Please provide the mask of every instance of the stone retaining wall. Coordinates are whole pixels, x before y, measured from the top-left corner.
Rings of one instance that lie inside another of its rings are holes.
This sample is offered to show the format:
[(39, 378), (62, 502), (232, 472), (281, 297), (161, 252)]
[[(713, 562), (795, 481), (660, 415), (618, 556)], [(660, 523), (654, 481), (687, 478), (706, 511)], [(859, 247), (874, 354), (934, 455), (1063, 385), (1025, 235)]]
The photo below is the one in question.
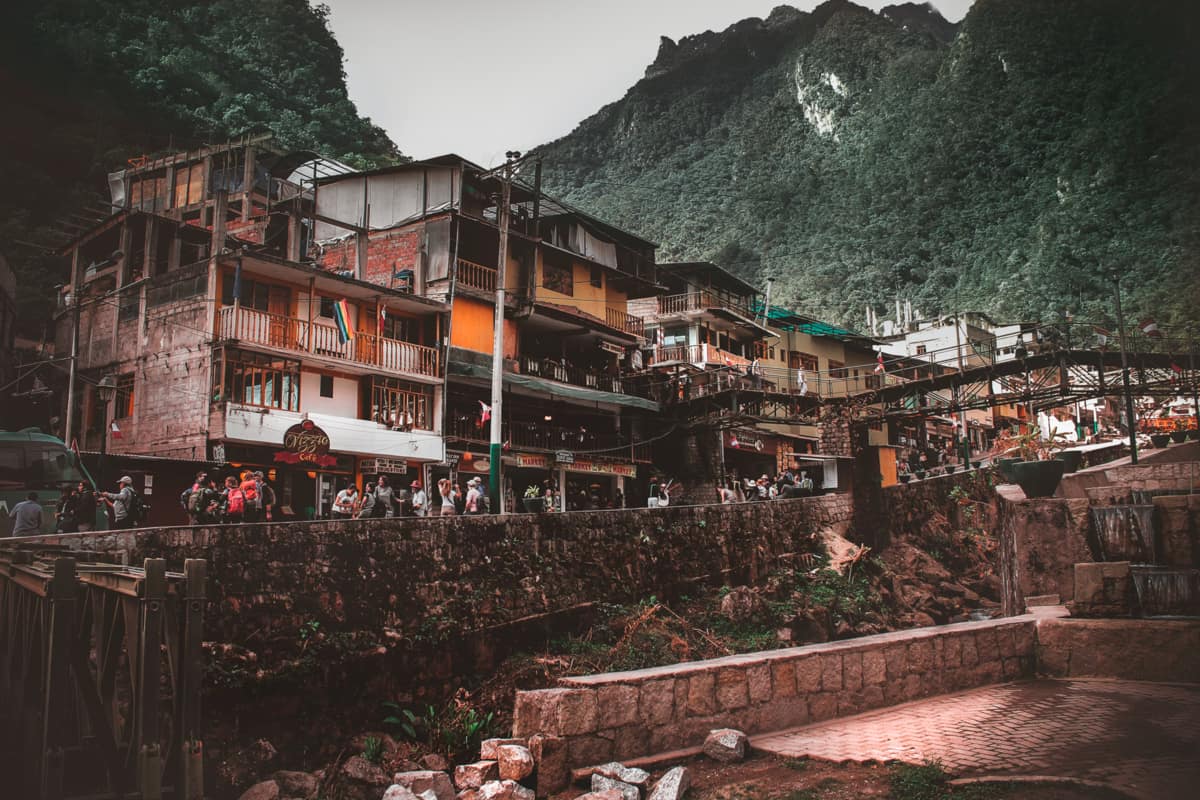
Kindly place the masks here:
[(1064, 602), (1075, 596), (1075, 563), (1093, 561), (1088, 539), (1090, 522), (1088, 514), (1089, 503), (1086, 499), (1068, 498), (1043, 498), (1027, 499), (1018, 486), (1005, 484), (996, 488), (999, 507), (999, 537), (1003, 612), (1007, 615), (1023, 612), (1025, 597), (1056, 595)]
[(734, 727), (754, 735), (934, 695), (1033, 675), (1036, 617), (1028, 615), (1015, 618), (908, 630), (848, 640), (633, 671), (564, 679), (558, 688), (517, 693), (513, 735), (521, 737), (539, 733), (566, 738), (571, 766), (584, 766), (700, 745), (711, 728)]
[(878, 524), (879, 532), (876, 538), (878, 548), (896, 541), (920, 537), (927, 524), (932, 509), (951, 515), (956, 504), (950, 495), (957, 489), (962, 489), (970, 496), (981, 499), (989, 497), (996, 480), (996, 472), (989, 468), (942, 475), (887, 487), (882, 489)]
[(1039, 673), (1050, 677), (1093, 677), (1172, 682), (1200, 682), (1200, 620), (1046, 619), (1038, 625), (1036, 650)]
[(132, 564), (150, 557), (166, 557), (169, 569), (179, 569), (186, 557), (208, 560), (209, 607), (206, 617), (206, 639), (249, 647), (268, 661), (275, 642), (294, 648), (300, 628), (317, 622), (321, 631), (364, 631), (396, 641), (425, 642), (443, 649), (464, 633), (599, 602), (629, 602), (655, 595), (670, 599), (703, 579), (739, 584), (756, 580), (777, 563), (814, 548), (809, 533), (850, 520), (853, 512), (849, 495), (826, 496), (758, 503), (548, 514), (187, 527), (29, 537), (20, 541), (63, 544), (74, 549), (125, 553)]

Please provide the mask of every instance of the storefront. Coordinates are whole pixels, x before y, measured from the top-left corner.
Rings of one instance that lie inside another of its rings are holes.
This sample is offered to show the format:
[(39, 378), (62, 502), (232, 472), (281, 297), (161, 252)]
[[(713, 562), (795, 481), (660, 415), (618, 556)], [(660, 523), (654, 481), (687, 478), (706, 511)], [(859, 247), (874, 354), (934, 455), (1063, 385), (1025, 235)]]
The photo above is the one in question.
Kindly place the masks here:
[(563, 488), (561, 505), (564, 510), (584, 510), (625, 507), (629, 505), (627, 497), (627, 481), (631, 481), (637, 476), (636, 464), (590, 458), (579, 458), (569, 453), (561, 452), (554, 455), (560, 472), (559, 485)]
[(353, 482), (361, 490), (384, 474), (395, 488), (406, 487), (415, 479), (427, 483), (429, 467), (442, 462), (442, 439), (434, 434), (415, 431), (393, 431), (372, 422), (318, 414), (304, 415), (275, 411), (250, 410), (231, 404), (225, 416), (225, 438), (210, 445), (211, 461), (219, 465), (209, 472), (219, 483), (226, 477), (248, 470), (261, 470), (275, 491), (279, 519), (320, 519), (328, 516), (338, 492)]
[(723, 443), (724, 470), (727, 476), (743, 479), (756, 479), (765, 474), (774, 478), (778, 471), (777, 457), (779, 452), (779, 438), (754, 429), (744, 428), (736, 428), (722, 433)]

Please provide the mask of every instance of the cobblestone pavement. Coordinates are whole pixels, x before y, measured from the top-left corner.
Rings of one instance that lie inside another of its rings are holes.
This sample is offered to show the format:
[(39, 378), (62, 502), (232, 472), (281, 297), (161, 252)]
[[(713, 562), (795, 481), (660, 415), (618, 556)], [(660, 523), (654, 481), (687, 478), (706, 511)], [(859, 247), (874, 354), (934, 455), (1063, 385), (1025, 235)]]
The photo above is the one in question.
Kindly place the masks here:
[(1051, 776), (1100, 782), (1139, 798), (1162, 800), (1200, 796), (1200, 685), (1164, 684), (1111, 680), (1077, 680), (1071, 679), (1008, 683), (929, 699), (782, 732), (752, 737), (754, 749), (790, 757), (811, 757), (837, 761), (902, 761), (916, 763), (935, 758), (955, 777), (1002, 775)]

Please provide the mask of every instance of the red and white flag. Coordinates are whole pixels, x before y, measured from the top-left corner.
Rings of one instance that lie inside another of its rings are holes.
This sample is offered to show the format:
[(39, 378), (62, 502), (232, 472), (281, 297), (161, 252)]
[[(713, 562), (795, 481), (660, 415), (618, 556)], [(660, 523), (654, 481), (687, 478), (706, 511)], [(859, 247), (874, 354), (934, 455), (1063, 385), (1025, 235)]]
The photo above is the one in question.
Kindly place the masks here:
[(482, 401), (478, 401), (481, 407), (479, 427), (483, 427), (490, 420), (491, 412), (491, 407)]
[(1157, 322), (1152, 319), (1148, 318), (1142, 320), (1139, 324), (1139, 326), (1145, 335), (1152, 338), (1161, 338), (1163, 335), (1158, 326)]
[(117, 439), (122, 439), (122, 433), (118, 423), (114, 420), (111, 424), (111, 434), (112, 438)]
[(1173, 360), (1170, 364), (1171, 370), (1178, 375), (1182, 375), (1184, 371), (1182, 367), (1175, 362)]
[(885, 373), (885, 368), (884, 357), (882, 352), (879, 352), (877, 358), (877, 363), (874, 371), (876, 374)]

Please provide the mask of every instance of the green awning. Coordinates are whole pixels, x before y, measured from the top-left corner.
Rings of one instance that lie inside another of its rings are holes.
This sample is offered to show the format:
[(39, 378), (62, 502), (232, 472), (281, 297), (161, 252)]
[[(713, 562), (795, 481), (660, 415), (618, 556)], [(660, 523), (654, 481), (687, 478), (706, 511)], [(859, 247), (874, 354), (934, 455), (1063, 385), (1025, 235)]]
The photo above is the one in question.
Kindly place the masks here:
[[(508, 388), (519, 387), (560, 399), (619, 405), (656, 412), (661, 408), (657, 402), (637, 396), (582, 387), (519, 373), (506, 372), (503, 376), (503, 383)], [(452, 347), (448, 364), (448, 375), (473, 378), (487, 381), (491, 381), (491, 364), (486, 355)]]

